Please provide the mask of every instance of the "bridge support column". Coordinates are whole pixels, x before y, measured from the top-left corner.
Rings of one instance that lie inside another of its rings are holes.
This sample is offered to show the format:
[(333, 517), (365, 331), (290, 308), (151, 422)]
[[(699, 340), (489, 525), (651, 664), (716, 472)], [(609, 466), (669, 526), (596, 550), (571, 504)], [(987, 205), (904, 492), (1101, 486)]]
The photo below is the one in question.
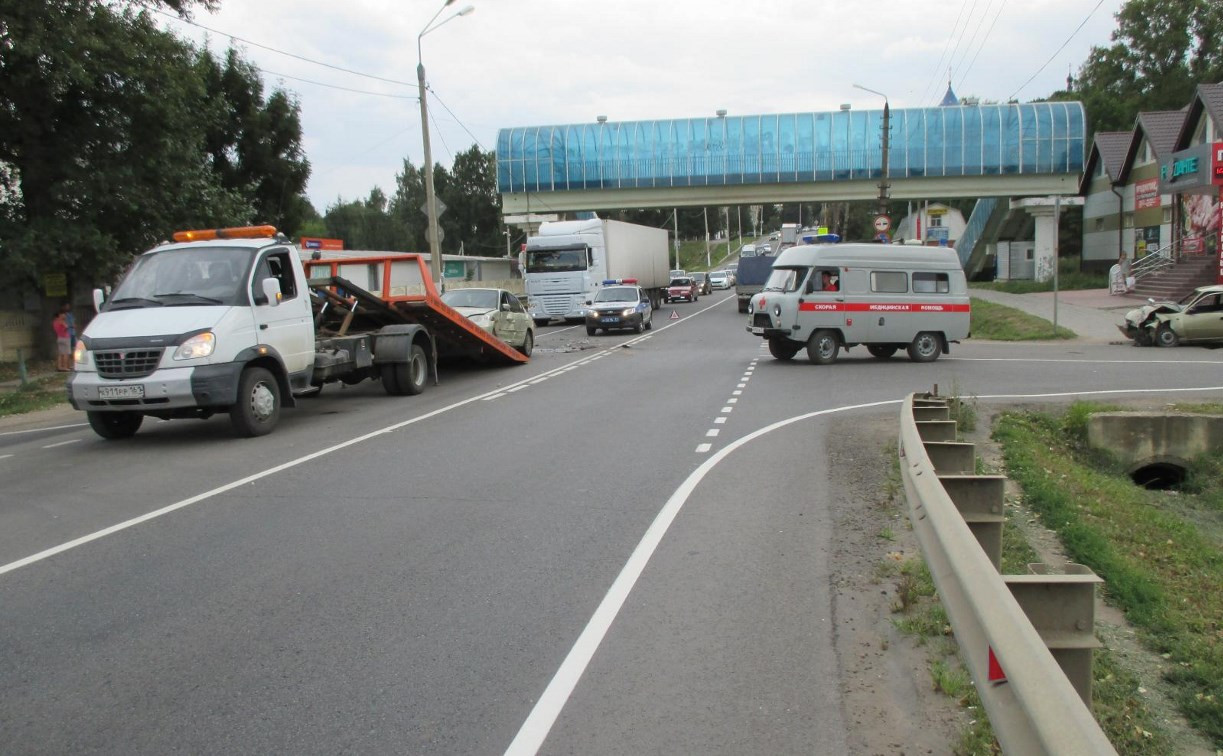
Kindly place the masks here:
[[(1053, 278), (1058, 234), (1058, 220), (1055, 210), (1058, 198), (1052, 197), (1018, 199), (1012, 200), (1010, 205), (1012, 210), (1024, 210), (1034, 217), (1035, 223), (1034, 246), (1035, 280), (1043, 282)], [(1082, 197), (1060, 197), (1060, 204), (1063, 208), (1084, 203)]]

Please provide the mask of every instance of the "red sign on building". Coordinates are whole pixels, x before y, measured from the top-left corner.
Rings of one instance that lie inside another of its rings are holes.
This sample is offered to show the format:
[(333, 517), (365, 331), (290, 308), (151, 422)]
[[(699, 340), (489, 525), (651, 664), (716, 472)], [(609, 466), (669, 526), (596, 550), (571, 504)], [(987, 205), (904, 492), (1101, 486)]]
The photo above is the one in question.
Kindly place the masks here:
[(1159, 178), (1152, 178), (1135, 182), (1135, 210), (1138, 211), (1151, 208), (1156, 208), (1160, 207)]

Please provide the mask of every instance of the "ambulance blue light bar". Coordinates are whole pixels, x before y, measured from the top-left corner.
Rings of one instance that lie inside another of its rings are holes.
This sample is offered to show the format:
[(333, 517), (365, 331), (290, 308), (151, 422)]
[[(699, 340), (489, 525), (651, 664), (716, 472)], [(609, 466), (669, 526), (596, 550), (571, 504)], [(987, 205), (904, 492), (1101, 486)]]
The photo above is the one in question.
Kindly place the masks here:
[(823, 243), (838, 243), (842, 240), (838, 234), (830, 233), (825, 234), (807, 235), (802, 237), (803, 242), (808, 244)]

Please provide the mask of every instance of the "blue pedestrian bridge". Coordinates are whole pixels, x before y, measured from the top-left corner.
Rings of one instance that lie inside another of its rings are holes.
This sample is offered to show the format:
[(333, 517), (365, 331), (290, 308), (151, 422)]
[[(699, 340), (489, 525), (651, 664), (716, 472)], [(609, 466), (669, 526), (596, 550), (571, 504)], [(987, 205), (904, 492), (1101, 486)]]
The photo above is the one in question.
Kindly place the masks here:
[[(505, 213), (791, 202), (865, 200), (876, 198), (883, 173), (883, 110), (843, 110), (839, 111), (615, 122), (507, 128), (498, 131), (497, 179)], [(1080, 102), (1042, 102), (1025, 104), (963, 105), (891, 110), (887, 146), (891, 199), (1076, 195), (1087, 146), (1084, 109)]]

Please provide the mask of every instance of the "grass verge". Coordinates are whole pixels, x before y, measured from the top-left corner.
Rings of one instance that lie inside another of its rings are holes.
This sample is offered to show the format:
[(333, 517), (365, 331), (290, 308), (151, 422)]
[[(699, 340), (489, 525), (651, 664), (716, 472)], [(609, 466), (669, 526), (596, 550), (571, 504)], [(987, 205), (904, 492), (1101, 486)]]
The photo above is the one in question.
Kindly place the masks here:
[(1009, 341), (1040, 340), (1045, 339), (1074, 339), (1077, 335), (1073, 331), (1059, 326), (1055, 336), (1052, 322), (1017, 309), (971, 297), (971, 338), (978, 339)]
[[(1139, 631), (1145, 645), (1168, 661), (1170, 668), (1166, 675), (1177, 707), (1191, 725), (1219, 748), (1223, 748), (1223, 593), (1218, 589), (1223, 582), (1223, 460), (1216, 455), (1195, 462), (1187, 488), (1175, 494), (1141, 489), (1103, 455), (1088, 450), (1084, 442), (1087, 417), (1094, 411), (1119, 408), (1077, 402), (1061, 415), (1032, 412), (1003, 413), (994, 429), (995, 438), (1001, 442), (1009, 476), (1022, 485), (1027, 506), (1037, 513), (1044, 525), (1058, 534), (1071, 559), (1087, 565), (1105, 580), (1104, 593)], [(1116, 748), (1123, 753), (1162, 753), (1155, 731), (1133, 712), (1132, 693), (1111, 700), (1103, 684), (1096, 699), (1097, 719), (1112, 726), (1107, 730)], [(1107, 668), (1110, 658), (1100, 653), (1098, 665)]]
[(53, 374), (32, 377), (26, 385), (18, 388), (0, 390), (0, 416), (16, 415), (50, 408), (67, 402), (65, 387), (65, 374)]
[[(1079, 270), (1081, 258), (1074, 256), (1060, 258), (1058, 270), (1058, 289), (1063, 290), (1074, 290), (1107, 288), (1109, 284), (1107, 273), (1086, 273)], [(1010, 293), (1020, 294), (1049, 291), (1053, 291), (1053, 280), (1041, 282), (1027, 280), (980, 282), (973, 282), (972, 286)]]

